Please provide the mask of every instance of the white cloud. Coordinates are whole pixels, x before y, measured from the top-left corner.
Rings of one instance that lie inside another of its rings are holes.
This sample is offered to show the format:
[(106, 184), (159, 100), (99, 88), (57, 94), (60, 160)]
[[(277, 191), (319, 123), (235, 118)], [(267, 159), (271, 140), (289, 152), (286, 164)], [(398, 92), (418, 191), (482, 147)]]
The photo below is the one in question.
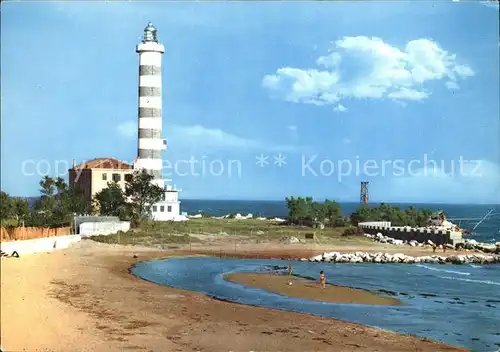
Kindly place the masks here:
[(344, 138), (343, 141), (345, 144), (350, 144), (352, 142), (351, 139), (347, 138)]
[[(216, 128), (207, 128), (200, 125), (182, 126), (184, 125), (169, 125), (167, 132), (169, 145), (174, 145), (176, 146), (202, 148), (207, 150), (220, 149), (239, 149), (268, 150), (274, 150), (282, 152), (300, 150), (304, 148), (291, 145), (285, 145), (273, 144), (257, 140), (238, 136)], [(137, 138), (137, 123), (133, 121), (127, 121), (117, 126), (117, 133), (128, 139)]]
[(388, 98), (394, 99), (397, 100), (406, 100), (419, 101), (427, 98), (430, 94), (430, 93), (423, 91), (419, 91), (414, 89), (410, 89), (405, 87), (402, 87), (401, 89), (388, 94)]
[(290, 125), (286, 127), (291, 131), (297, 131), (297, 126), (293, 125)]
[(458, 89), (458, 80), (473, 76), (474, 72), (470, 66), (456, 63), (456, 55), (445, 51), (435, 42), (429, 39), (420, 39), (409, 41), (403, 49), (393, 46), (376, 37), (356, 36), (358, 37), (345, 37), (335, 42), (335, 47), (327, 55), (319, 57), (316, 61), (318, 68), (299, 69), (301, 68), (284, 67), (277, 69), (276, 73), (267, 75), (263, 78), (262, 85), (273, 96), (292, 102), (308, 103), (317, 105), (334, 104), (338, 106), (340, 101), (347, 98), (362, 99), (382, 99), (386, 98), (395, 100), (420, 101), (428, 98), (432, 94), (422, 86), (427, 82), (447, 79), (447, 88)]
[(334, 111), (337, 112), (344, 112), (348, 110), (346, 107), (341, 104), (338, 104), (338, 105), (334, 107)]

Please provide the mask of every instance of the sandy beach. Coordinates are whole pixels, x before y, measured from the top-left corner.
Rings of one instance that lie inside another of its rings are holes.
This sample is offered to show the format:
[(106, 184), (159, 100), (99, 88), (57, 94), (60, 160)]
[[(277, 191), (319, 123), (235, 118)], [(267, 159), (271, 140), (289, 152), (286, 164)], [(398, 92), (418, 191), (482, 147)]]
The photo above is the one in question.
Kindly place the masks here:
[(348, 304), (381, 305), (398, 305), (402, 303), (399, 300), (389, 297), (380, 296), (374, 293), (364, 290), (341, 286), (328, 284), (325, 289), (321, 289), (318, 282), (311, 280), (285, 275), (279, 275), (256, 273), (235, 273), (226, 275), (225, 279), (231, 282), (262, 289), (273, 292), (292, 297), (335, 303)]
[[(144, 248), (109, 245), (85, 240), (68, 249), (45, 254), (26, 255), (19, 258), (3, 258), (1, 264), (1, 347), (8, 351), (214, 351), (377, 351), (466, 351), (462, 349), (411, 336), (405, 336), (369, 327), (314, 316), (241, 305), (214, 300), (204, 295), (153, 284), (132, 276), (128, 269), (139, 261), (187, 253), (180, 251), (165, 252)], [(254, 253), (255, 257), (273, 255), (291, 256), (290, 252), (283, 247), (281, 255), (278, 249)], [(213, 248), (204, 250), (216, 255), (226, 249)], [(242, 250), (242, 254), (250, 257), (252, 250)]]

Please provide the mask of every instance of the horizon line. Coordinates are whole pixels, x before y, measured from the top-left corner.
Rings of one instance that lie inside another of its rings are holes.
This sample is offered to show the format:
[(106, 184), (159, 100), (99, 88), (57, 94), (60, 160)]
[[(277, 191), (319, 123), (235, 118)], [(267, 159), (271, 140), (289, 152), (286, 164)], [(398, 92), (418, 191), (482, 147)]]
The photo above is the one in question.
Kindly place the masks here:
[[(473, 205), (496, 206), (500, 207), (500, 203), (496, 203), (458, 202), (449, 203), (443, 202), (436, 202), (430, 201), (426, 202), (420, 201), (403, 201), (381, 200), (376, 200), (372, 201), (369, 201), (368, 204), (379, 204), (383, 203), (388, 204), (395, 204), (410, 205), (414, 204), (425, 205)], [(231, 198), (204, 198), (189, 197), (185, 198), (179, 198), (180, 201), (211, 201), (218, 202), (218, 201), (229, 202), (285, 202), (287, 197), (282, 198), (278, 199), (263, 199), (241, 198), (237, 199)], [(336, 200), (332, 198), (316, 198), (312, 197), (314, 201), (323, 201), (327, 199), (339, 203), (345, 203), (356, 204), (362, 205), (359, 201), (351, 200)], [(38, 198), (42, 196), (10, 196), (16, 198)], [(305, 198), (309, 196), (296, 196), (296, 198)]]

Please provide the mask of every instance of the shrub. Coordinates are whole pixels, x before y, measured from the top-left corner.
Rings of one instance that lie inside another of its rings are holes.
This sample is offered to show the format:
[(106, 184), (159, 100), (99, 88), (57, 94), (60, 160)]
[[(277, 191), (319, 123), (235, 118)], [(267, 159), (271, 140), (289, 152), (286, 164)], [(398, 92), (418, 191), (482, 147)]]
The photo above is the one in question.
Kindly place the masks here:
[(363, 236), (364, 234), (364, 233), (360, 228), (353, 226), (346, 228), (341, 235), (346, 237), (349, 236)]

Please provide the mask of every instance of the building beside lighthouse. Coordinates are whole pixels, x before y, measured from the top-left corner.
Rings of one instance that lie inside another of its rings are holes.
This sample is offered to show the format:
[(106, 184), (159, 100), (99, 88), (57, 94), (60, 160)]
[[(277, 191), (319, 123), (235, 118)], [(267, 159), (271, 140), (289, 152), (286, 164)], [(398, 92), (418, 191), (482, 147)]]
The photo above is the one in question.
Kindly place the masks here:
[(144, 169), (153, 176), (153, 182), (164, 190), (163, 199), (152, 207), (152, 217), (156, 220), (183, 220), (186, 218), (180, 215), (180, 202), (178, 198), (178, 189), (167, 183), (172, 180), (165, 180), (162, 175), (163, 161), (162, 154), (168, 145), (162, 135), (162, 57), (166, 48), (159, 42), (157, 30), (150, 22), (144, 30), (144, 36), (142, 42), (137, 45), (136, 50), (139, 56), (138, 105), (138, 144), (137, 157), (133, 166), (135, 170)]
[(163, 161), (162, 155), (168, 145), (162, 134), (162, 56), (165, 51), (164, 46), (159, 42), (157, 30), (150, 22), (144, 30), (143, 40), (135, 47), (139, 57), (138, 97), (138, 134), (137, 155), (132, 165), (112, 158), (99, 158), (77, 165), (73, 161), (73, 168), (69, 170), (70, 184), (82, 190), (87, 200), (90, 204), (95, 194), (105, 188), (110, 180), (116, 182), (124, 189), (126, 180), (134, 170), (145, 170), (154, 177), (152, 182), (162, 188), (164, 191), (162, 200), (152, 206), (152, 219), (160, 221), (178, 221), (187, 220), (186, 216), (180, 214), (180, 202), (178, 198), (178, 190), (170, 184), (171, 180), (165, 180), (162, 175)]

